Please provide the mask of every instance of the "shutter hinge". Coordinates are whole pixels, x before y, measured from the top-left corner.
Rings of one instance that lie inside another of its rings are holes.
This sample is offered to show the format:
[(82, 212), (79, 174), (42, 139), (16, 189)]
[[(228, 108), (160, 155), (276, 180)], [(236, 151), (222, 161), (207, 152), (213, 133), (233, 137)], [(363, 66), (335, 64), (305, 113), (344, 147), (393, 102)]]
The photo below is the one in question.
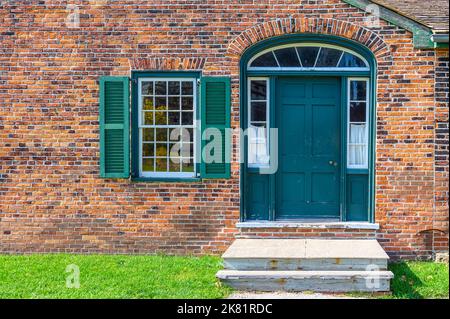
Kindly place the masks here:
[(197, 79), (197, 86), (200, 86), (201, 82), (201, 80), (199, 79)]
[(136, 78), (132, 78), (131, 81), (132, 83), (137, 84), (138, 82)]

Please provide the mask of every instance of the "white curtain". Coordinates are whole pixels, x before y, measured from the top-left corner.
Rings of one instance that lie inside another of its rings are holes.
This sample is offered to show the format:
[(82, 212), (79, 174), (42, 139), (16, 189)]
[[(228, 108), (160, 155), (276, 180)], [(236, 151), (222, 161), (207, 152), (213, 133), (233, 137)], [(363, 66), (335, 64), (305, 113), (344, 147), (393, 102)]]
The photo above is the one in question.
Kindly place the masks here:
[(350, 124), (349, 152), (349, 165), (354, 166), (367, 166), (367, 152), (366, 129), (366, 124)]
[(249, 164), (269, 164), (269, 156), (267, 138), (267, 131), (265, 127), (249, 127), (248, 132), (249, 147), (248, 154), (249, 160)]

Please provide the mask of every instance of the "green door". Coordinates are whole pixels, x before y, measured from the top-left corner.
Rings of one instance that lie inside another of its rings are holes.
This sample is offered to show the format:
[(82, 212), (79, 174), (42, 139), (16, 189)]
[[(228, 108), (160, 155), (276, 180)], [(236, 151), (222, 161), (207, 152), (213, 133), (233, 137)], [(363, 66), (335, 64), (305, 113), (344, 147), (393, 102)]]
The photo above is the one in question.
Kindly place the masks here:
[(275, 123), (278, 129), (279, 143), (279, 166), (276, 175), (276, 198), (275, 219), (285, 219), (339, 217), (340, 213), (340, 103), (340, 78), (320, 77), (315, 78), (307, 77), (283, 77), (278, 79), (276, 89)]

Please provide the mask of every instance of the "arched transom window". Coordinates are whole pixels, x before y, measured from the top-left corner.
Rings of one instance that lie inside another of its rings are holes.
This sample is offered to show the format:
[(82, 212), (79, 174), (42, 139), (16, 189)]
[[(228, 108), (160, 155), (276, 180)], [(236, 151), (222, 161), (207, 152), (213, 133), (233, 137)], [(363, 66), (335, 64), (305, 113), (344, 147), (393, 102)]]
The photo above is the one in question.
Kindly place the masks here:
[(365, 59), (359, 54), (348, 49), (337, 46), (315, 43), (300, 43), (280, 46), (263, 51), (253, 57), (248, 64), (248, 70), (334, 70), (365, 71), (369, 70), (369, 65)]

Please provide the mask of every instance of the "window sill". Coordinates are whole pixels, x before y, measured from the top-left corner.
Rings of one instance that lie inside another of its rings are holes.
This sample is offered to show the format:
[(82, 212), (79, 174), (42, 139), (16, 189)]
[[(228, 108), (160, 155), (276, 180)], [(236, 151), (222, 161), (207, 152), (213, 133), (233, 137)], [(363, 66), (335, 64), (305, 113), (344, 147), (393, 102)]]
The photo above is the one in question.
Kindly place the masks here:
[(236, 228), (308, 228), (331, 229), (359, 229), (378, 230), (379, 228), (379, 223), (359, 222), (326, 222), (320, 221), (316, 222), (286, 221), (287, 222), (279, 221), (247, 221), (245, 222), (240, 222), (236, 224)]
[(133, 182), (144, 182), (163, 183), (167, 182), (172, 183), (186, 183), (199, 182), (203, 179), (199, 178), (184, 178), (178, 177), (180, 178), (172, 177), (168, 178), (158, 177), (132, 177), (131, 180)]

